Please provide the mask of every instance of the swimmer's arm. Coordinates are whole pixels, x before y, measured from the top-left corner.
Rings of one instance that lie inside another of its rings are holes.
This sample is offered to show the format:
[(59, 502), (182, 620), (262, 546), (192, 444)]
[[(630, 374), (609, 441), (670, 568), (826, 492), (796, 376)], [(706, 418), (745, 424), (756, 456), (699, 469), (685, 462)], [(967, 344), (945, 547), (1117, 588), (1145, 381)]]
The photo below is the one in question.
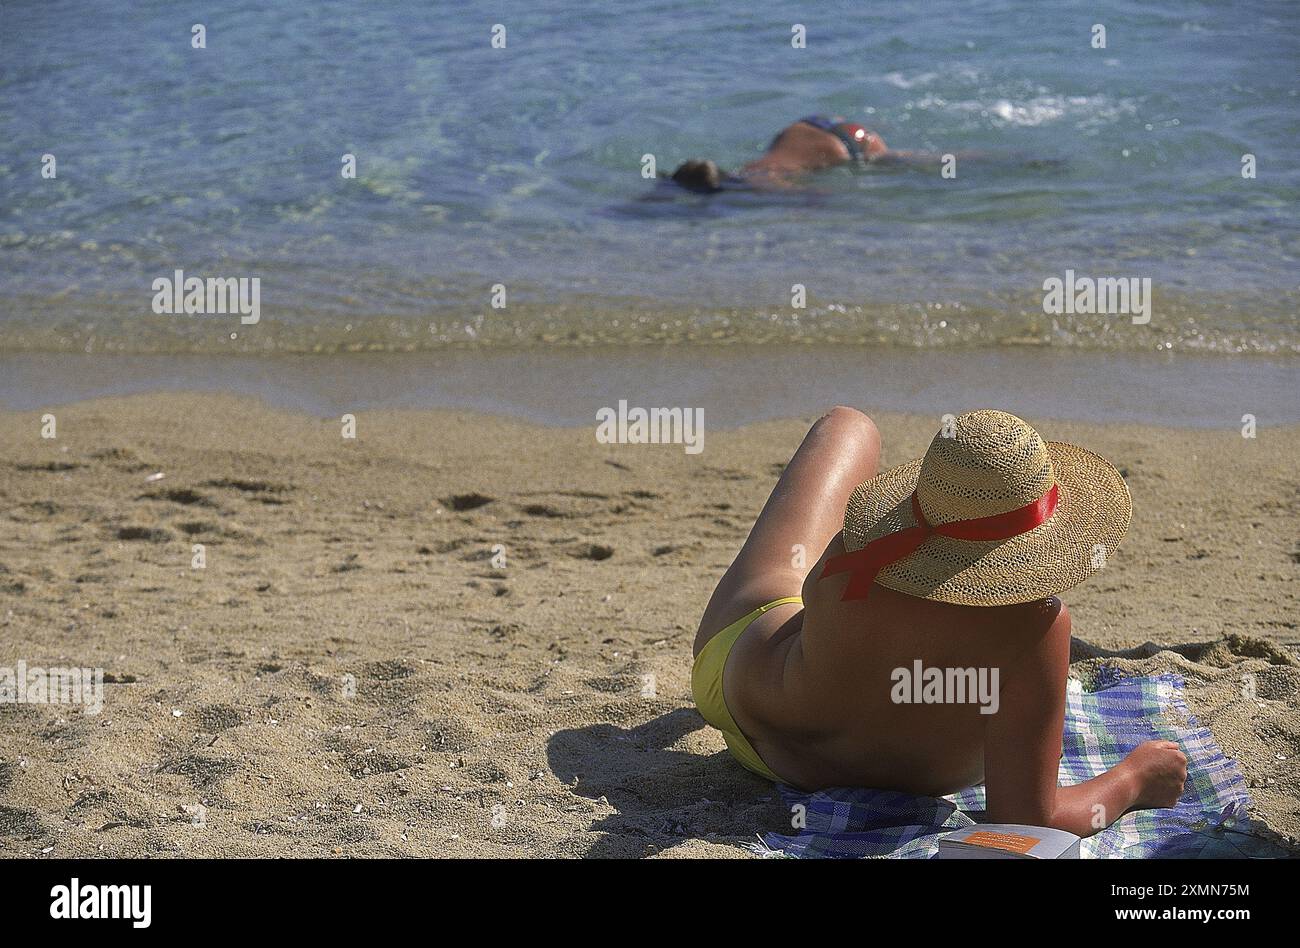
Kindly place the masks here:
[[(939, 153), (899, 150), (891, 150), (873, 157), (868, 161), (868, 165), (887, 166), (928, 167), (933, 166), (937, 167), (942, 163), (944, 155)], [(967, 156), (964, 152), (956, 156), (959, 160)]]
[(945, 156), (951, 153), (959, 169), (963, 162), (976, 162), (982, 167), (993, 165), (1014, 168), (1047, 169), (1058, 169), (1065, 166), (1064, 160), (1048, 158), (1034, 158), (1015, 153), (998, 153), (986, 151), (966, 151), (947, 153), (891, 150), (868, 161), (872, 165), (928, 169), (937, 169), (943, 166)]

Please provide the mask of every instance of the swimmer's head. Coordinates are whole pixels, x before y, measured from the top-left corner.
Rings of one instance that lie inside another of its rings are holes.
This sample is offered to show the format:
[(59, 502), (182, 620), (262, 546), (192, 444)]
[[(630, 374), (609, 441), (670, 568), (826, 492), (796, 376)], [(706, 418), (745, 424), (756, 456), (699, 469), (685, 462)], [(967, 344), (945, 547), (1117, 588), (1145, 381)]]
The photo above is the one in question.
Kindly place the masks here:
[(706, 159), (693, 159), (683, 163), (672, 174), (672, 180), (680, 186), (688, 190), (704, 193), (712, 193), (721, 189), (722, 173), (714, 161)]

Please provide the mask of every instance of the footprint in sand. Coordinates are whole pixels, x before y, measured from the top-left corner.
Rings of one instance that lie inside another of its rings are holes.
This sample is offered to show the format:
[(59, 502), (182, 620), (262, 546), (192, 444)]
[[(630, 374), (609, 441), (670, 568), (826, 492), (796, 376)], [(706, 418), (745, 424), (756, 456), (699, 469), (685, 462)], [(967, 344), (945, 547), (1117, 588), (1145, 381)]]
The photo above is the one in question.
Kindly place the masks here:
[(130, 525), (118, 528), (115, 534), (118, 540), (131, 541), (166, 542), (172, 538), (171, 532), (163, 528), (150, 527)]
[(456, 512), (462, 512), (477, 509), (493, 502), (495, 498), (475, 492), (452, 495), (442, 500), (443, 505)]
[(163, 500), (187, 506), (217, 507), (217, 505), (212, 499), (190, 488), (171, 488), (140, 495), (140, 499)]
[(233, 478), (221, 478), (204, 482), (204, 486), (236, 490), (249, 495), (248, 499), (267, 505), (284, 505), (290, 502), (280, 495), (290, 492), (293, 488), (291, 486), (264, 481)]
[(615, 551), (613, 547), (601, 544), (590, 544), (580, 548), (572, 554), (575, 558), (597, 561), (602, 561), (612, 557)]
[(55, 461), (48, 462), (28, 463), (15, 463), (14, 466), (17, 470), (27, 472), (66, 472), (87, 466), (77, 462)]

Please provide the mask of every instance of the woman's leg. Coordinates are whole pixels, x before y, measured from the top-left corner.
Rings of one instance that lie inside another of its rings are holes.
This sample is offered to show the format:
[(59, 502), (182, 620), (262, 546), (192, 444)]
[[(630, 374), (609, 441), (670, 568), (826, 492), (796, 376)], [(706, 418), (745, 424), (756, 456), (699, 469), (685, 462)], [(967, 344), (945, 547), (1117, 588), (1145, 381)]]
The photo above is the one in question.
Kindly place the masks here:
[(861, 411), (837, 406), (815, 423), (779, 479), (740, 552), (721, 579), (705, 611), (696, 638), (695, 653), (720, 629), (761, 605), (779, 598), (799, 595), (807, 573), (843, 525), (844, 510), (853, 488), (877, 473), (881, 441), (874, 423)]

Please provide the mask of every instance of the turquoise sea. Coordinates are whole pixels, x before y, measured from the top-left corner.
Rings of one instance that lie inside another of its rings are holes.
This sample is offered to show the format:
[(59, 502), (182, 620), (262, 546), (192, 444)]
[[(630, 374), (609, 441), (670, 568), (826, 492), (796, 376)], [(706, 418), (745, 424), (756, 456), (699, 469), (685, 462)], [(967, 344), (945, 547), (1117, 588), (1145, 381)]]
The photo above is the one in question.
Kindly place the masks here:
[[(1296, 199), (1300, 192), (1300, 4), (1292, 2), (949, 2), (689, 3), (672, 0), (574, 2), (134, 2), (53, 1), (7, 5), (0, 40), (0, 356), (48, 352), (168, 356), (565, 347), (853, 345), (876, 351), (989, 349), (1280, 357), (1283, 376), (1299, 350)], [(952, 180), (931, 169), (833, 169), (781, 194), (671, 194), (641, 176), (647, 154), (663, 172), (696, 155), (733, 168), (759, 154), (780, 127), (808, 113), (837, 113), (875, 129), (895, 148), (964, 155)], [(154, 314), (152, 281), (180, 269), (189, 275), (260, 279), (262, 319)], [(1066, 272), (1152, 281), (1152, 319), (1042, 312), (1043, 282)], [(791, 306), (793, 285), (806, 286), (807, 307)], [(341, 174), (345, 155), (355, 156), (356, 177)], [(203, 25), (205, 49), (192, 45), (195, 24)]]

